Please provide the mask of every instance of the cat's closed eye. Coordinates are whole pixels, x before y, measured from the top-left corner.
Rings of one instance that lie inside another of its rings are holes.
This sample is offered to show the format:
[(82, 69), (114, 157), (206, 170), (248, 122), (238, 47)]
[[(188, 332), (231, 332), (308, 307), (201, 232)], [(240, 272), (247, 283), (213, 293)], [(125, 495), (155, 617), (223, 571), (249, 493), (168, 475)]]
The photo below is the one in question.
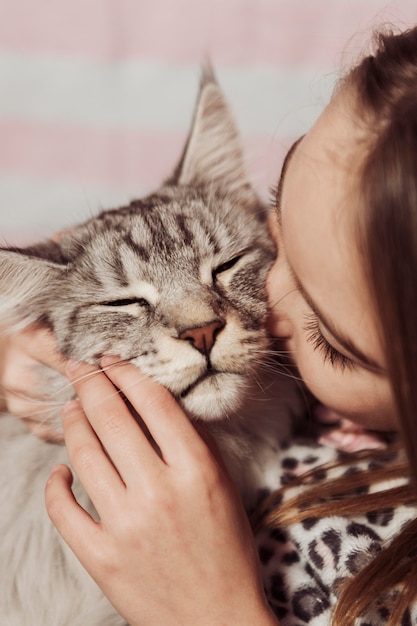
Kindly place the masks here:
[(143, 307), (149, 307), (148, 301), (143, 298), (124, 298), (118, 299), (101, 303), (101, 304), (105, 306), (118, 307), (122, 307), (134, 304), (138, 304)]
[(243, 254), (240, 254), (212, 270), (212, 276), (214, 282), (219, 274), (226, 272), (229, 269), (231, 268), (242, 258)]

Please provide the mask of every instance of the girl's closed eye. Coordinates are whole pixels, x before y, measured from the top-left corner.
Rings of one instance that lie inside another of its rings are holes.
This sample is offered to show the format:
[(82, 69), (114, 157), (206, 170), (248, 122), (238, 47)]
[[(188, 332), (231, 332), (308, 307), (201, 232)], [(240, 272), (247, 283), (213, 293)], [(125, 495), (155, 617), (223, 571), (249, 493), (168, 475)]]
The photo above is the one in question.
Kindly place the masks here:
[(306, 322), (304, 329), (307, 333), (307, 341), (313, 345), (313, 350), (318, 350), (321, 354), (324, 362), (329, 362), (333, 367), (337, 367), (342, 370), (349, 369), (353, 369), (355, 366), (355, 362), (332, 346), (323, 335), (320, 329), (319, 319), (314, 312), (306, 313)]

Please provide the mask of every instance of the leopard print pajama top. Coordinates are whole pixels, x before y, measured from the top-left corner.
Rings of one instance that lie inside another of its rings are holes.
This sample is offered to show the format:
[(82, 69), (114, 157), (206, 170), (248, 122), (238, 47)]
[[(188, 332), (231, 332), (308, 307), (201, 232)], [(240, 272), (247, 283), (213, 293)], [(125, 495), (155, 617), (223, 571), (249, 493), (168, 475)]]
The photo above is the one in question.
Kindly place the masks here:
[[(269, 602), (282, 626), (330, 626), (332, 611), (337, 600), (337, 591), (341, 581), (355, 574), (395, 536), (407, 522), (416, 517), (417, 509), (408, 505), (350, 517), (335, 516), (307, 520), (282, 529), (264, 530), (257, 534), (257, 542), (262, 569), (264, 584)], [(276, 471), (276, 485), (283, 484), (307, 470), (337, 458), (337, 451), (308, 441), (291, 445), (278, 456)], [(383, 626), (388, 623), (389, 612), (382, 600), (380, 605), (357, 622), (357, 626)], [(347, 484), (349, 473), (364, 468), (365, 460), (333, 471), (332, 476), (346, 472)], [(400, 626), (417, 626), (417, 604), (404, 618)], [(368, 492), (393, 486), (392, 482), (369, 487)], [(291, 496), (301, 489), (307, 489), (308, 485), (291, 489)], [(382, 459), (380, 463), (389, 462)]]

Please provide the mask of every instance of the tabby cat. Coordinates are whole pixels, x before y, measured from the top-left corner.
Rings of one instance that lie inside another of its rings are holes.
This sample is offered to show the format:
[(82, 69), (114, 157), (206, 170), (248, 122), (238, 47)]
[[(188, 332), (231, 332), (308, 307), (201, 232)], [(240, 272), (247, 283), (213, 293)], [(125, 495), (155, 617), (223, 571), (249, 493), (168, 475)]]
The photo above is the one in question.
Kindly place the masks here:
[[(0, 249), (0, 314), (5, 322), (24, 325), (37, 321), (52, 329), (64, 356), (97, 364), (104, 353), (118, 354), (170, 389), (192, 419), (198, 420), (213, 432), (248, 505), (255, 500), (279, 443), (288, 436), (291, 412), (300, 412), (301, 404), (294, 382), (261, 365), (271, 357), (265, 325), (266, 312), (265, 281), (276, 251), (268, 233), (267, 212), (246, 178), (242, 151), (232, 115), (210, 68), (204, 71), (191, 130), (182, 156), (172, 176), (154, 193), (119, 209), (106, 211), (60, 236), (59, 242), (46, 242), (24, 249)], [(5, 626), (116, 626), (124, 623), (57, 535), (45, 512), (42, 493), (51, 466), (68, 460), (64, 446), (38, 440), (10, 415), (0, 418), (0, 623)], [(36, 418), (60, 429), (59, 409), (73, 394), (71, 386), (60, 374), (44, 369), (41, 378), (51, 402), (41, 406)], [(73, 488), (83, 507), (92, 508), (76, 480)]]

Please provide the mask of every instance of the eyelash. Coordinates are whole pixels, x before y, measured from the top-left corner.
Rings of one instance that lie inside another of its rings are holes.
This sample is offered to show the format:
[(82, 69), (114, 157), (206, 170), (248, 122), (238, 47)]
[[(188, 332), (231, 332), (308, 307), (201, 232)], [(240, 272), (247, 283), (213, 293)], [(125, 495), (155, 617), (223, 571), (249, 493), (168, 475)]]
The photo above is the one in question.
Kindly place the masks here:
[(333, 367), (337, 367), (342, 370), (354, 368), (355, 364), (352, 360), (341, 353), (332, 346), (325, 338), (320, 330), (318, 318), (314, 313), (310, 313), (306, 315), (307, 321), (303, 329), (308, 333), (307, 337), (307, 341), (313, 345), (313, 349), (320, 351), (324, 362), (329, 362)]
[(276, 210), (277, 209), (278, 193), (280, 189), (280, 180), (278, 180), (278, 182), (269, 188), (269, 205), (272, 210)]

